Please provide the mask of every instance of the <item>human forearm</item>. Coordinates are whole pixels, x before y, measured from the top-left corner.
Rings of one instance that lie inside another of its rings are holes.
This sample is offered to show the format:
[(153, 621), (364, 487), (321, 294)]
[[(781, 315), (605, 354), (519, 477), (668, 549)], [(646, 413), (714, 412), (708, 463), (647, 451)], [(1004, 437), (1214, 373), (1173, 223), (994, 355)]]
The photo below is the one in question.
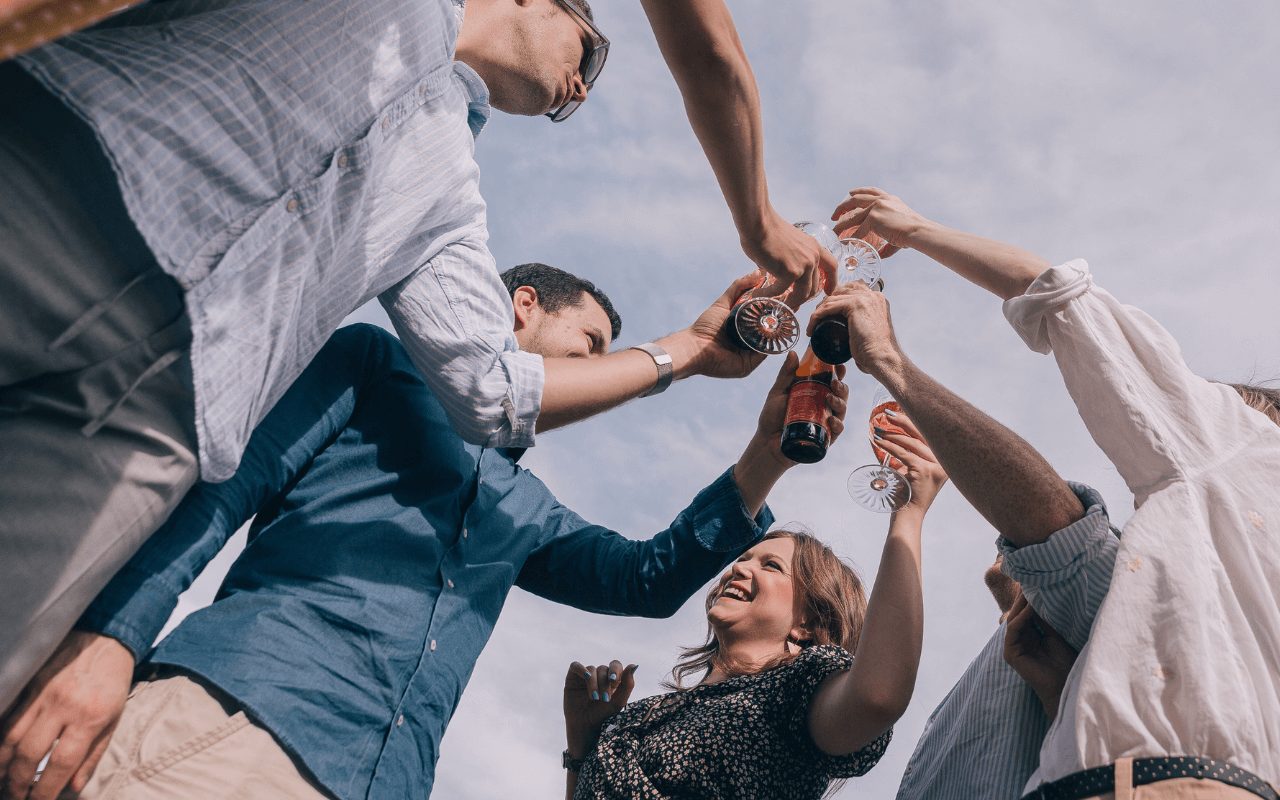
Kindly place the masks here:
[(751, 440), (733, 469), (733, 478), (742, 496), (743, 503), (749, 514), (753, 516), (757, 515), (763, 507), (769, 494), (777, 482), (794, 463), (781, 456), (775, 443), (766, 440), (758, 433)]
[(810, 715), (810, 730), (816, 744), (828, 754), (853, 753), (883, 733), (903, 714), (912, 696), (922, 647), (923, 613), (921, 558), (921, 529), (924, 513), (910, 507), (893, 515), (852, 668), (827, 680), (815, 696)]
[[(556, 428), (591, 417), (645, 394), (655, 387), (658, 375), (654, 359), (642, 350), (627, 349), (594, 359), (544, 358), (545, 381), (537, 427), (539, 432)], [(654, 341), (672, 356), (673, 380), (680, 380), (695, 374), (699, 346), (685, 330)]]
[(908, 245), (952, 270), (962, 277), (1005, 299), (1021, 295), (1036, 277), (1051, 266), (1046, 260), (1030, 252), (1012, 245), (950, 228), (932, 221), (927, 221), (916, 229), (907, 241)]
[(871, 367), (871, 374), (893, 394), (927, 440), (959, 491), (1005, 538), (1019, 546), (1038, 543), (1083, 516), (1084, 509), (1069, 486), (1028, 442), (931, 378), (900, 352), (879, 359)]
[(758, 88), (729, 11), (723, 0), (695, 0), (675, 4), (664, 0), (641, 0), (665, 60), (681, 92), (690, 124), (705, 152), (741, 235), (760, 230), (770, 210), (763, 164), (763, 139)]

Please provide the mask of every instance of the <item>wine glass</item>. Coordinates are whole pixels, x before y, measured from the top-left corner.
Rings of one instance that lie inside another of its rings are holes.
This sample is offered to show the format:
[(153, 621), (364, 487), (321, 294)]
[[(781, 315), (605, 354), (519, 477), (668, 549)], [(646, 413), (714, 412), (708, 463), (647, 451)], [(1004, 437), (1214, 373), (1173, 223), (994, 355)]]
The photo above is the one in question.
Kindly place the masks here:
[(758, 285), (741, 296), (731, 312), (727, 327), (730, 340), (740, 349), (748, 349), (767, 355), (780, 354), (793, 348), (798, 341), (800, 327), (794, 311), (777, 297), (755, 295), (773, 281), (766, 275)]
[(906, 478), (898, 470), (904, 466), (899, 460), (891, 456), (876, 444), (875, 434), (877, 429), (887, 433), (906, 433), (895, 421), (896, 414), (901, 413), (900, 405), (885, 388), (879, 386), (874, 394), (869, 419), (870, 439), (877, 463), (863, 466), (852, 471), (847, 482), (847, 489), (852, 499), (866, 509), (882, 513), (888, 513), (904, 507), (911, 499), (911, 488)]
[[(760, 297), (758, 293), (772, 282), (767, 274), (761, 283), (743, 295), (733, 309), (727, 328), (730, 340), (739, 348), (752, 350), (767, 355), (779, 354), (793, 348), (798, 341), (800, 326), (793, 310), (784, 302), (776, 297)], [(851, 264), (867, 257), (864, 252), (850, 252), (831, 229), (819, 223), (803, 221), (794, 223), (797, 228), (816, 239), (822, 247), (832, 253), (840, 263)], [(875, 273), (867, 281), (872, 282), (878, 274), (878, 254), (874, 254), (875, 260)]]

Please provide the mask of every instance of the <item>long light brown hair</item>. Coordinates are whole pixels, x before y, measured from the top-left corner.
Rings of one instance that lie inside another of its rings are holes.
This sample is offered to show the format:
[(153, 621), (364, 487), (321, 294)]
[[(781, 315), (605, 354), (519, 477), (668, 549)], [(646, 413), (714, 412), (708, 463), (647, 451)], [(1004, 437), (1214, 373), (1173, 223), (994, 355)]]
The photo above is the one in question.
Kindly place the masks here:
[(1280, 425), (1280, 390), (1261, 385), (1230, 383), (1226, 385), (1236, 390), (1247, 405), (1269, 417), (1275, 424)]
[[(836, 644), (851, 652), (856, 650), (867, 608), (866, 592), (858, 575), (826, 545), (807, 532), (796, 530), (776, 530), (767, 534), (762, 541), (784, 537), (793, 539), (795, 552), (792, 562), (792, 579), (796, 603), (803, 625), (809, 631), (810, 639), (797, 643), (801, 649), (813, 645)], [(778, 667), (796, 656), (784, 650), (775, 659), (759, 667), (734, 663), (722, 654), (713, 628), (708, 624), (706, 642), (700, 646), (684, 648), (664, 687), (675, 690), (685, 689), (684, 680), (693, 674), (702, 680), (716, 667), (729, 677)], [(727, 572), (711, 589), (706, 597), (705, 606), (708, 612), (732, 575)]]

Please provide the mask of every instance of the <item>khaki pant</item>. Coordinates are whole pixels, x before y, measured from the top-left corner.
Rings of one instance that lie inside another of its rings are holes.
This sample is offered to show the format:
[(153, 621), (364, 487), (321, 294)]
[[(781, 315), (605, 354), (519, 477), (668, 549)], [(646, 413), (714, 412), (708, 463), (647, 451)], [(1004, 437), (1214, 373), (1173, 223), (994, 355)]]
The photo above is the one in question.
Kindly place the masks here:
[(204, 798), (234, 798), (238, 800), (321, 800), (328, 796), (301, 772), (269, 732), (252, 722), (230, 699), (186, 676), (175, 676), (136, 685), (107, 750), (80, 798), (87, 800), (200, 800)]
[(10, 64), (0, 64), (0, 311), (0, 717), (102, 587), (161, 523), (196, 478), (194, 415), (188, 352), (191, 335), (179, 286), (160, 270), (126, 214), (104, 156), (95, 161), (88, 129)]
[(1136, 787), (1132, 787), (1132, 759), (1119, 759), (1116, 763), (1116, 792), (1097, 796), (1088, 800), (1259, 800), (1258, 796), (1245, 790), (1221, 782), (1191, 778), (1178, 778)]

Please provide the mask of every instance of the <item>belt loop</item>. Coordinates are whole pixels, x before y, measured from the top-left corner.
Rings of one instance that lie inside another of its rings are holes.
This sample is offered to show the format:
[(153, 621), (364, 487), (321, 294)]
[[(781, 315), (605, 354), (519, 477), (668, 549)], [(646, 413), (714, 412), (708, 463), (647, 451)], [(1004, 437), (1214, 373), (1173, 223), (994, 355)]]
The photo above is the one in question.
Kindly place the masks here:
[(1133, 800), (1134, 794), (1133, 771), (1133, 758), (1119, 758), (1114, 765), (1114, 792), (1115, 800)]

